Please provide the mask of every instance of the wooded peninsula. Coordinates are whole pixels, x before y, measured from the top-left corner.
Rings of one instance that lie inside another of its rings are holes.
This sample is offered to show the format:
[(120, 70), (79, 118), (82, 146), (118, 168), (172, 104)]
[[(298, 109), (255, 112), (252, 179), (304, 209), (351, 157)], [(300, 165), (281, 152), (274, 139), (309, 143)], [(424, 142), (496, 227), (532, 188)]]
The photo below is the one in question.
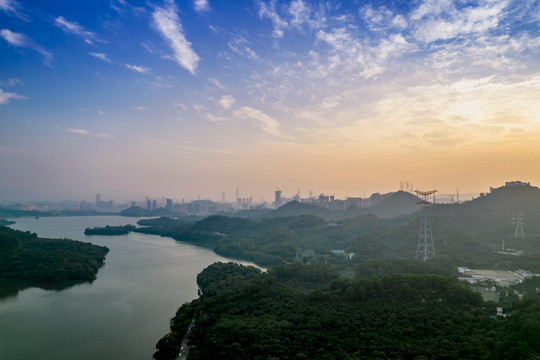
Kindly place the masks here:
[(96, 274), (104, 262), (105, 256), (109, 250), (107, 247), (99, 246), (88, 243), (66, 239), (52, 239), (38, 238), (35, 233), (26, 232), (14, 230), (7, 227), (0, 226), (0, 280), (7, 280), (14, 284), (20, 284), (26, 287), (32, 286), (61, 288), (75, 283), (90, 282), (96, 279)]

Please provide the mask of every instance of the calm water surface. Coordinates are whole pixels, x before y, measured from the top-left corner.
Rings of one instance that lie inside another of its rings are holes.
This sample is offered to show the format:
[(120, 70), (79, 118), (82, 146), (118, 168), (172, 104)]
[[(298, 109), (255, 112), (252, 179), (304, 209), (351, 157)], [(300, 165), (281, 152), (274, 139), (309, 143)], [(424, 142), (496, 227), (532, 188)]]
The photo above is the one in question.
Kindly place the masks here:
[(132, 233), (122, 236), (84, 236), (84, 229), (88, 227), (111, 225), (135, 224), (138, 219), (115, 216), (65, 217), (17, 218), (11, 228), (38, 233), (39, 237), (56, 238), (68, 238), (107, 246), (110, 250), (95, 282), (78, 285), (61, 291), (49, 291), (36, 288), (26, 289), (11, 297), (0, 299), (0, 360), (41, 359), (68, 360), (79, 359), (105, 360), (131, 359), (151, 359), (158, 339), (169, 331), (169, 321), (180, 305), (197, 297), (196, 275), (214, 261), (231, 261), (208, 250), (158, 236)]

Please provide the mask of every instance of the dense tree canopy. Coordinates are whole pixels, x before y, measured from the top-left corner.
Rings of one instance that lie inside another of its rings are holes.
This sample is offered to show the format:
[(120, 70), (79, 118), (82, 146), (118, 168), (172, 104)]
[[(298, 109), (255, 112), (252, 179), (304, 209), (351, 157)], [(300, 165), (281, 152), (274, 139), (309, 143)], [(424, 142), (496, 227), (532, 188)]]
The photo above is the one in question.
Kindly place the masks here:
[(5, 227), (0, 227), (0, 279), (11, 279), (31, 284), (37, 284), (91, 281), (95, 279), (99, 268), (103, 264), (108, 248), (87, 243), (65, 239), (39, 239), (35, 233), (18, 231)]
[(337, 279), (334, 268), (321, 264), (294, 264), (275, 267), (265, 273), (239, 265), (216, 263), (205, 269), (198, 278), (202, 291), (200, 298), (181, 307), (171, 322), (171, 331), (157, 345), (156, 359), (172, 359), (191, 319), (196, 322), (189, 335), (189, 359), (451, 359), (525, 359), (540, 350), (540, 304), (536, 291), (508, 310), (510, 316), (494, 320), (495, 304), (483, 302), (481, 296), (449, 276), (430, 274), (394, 274), (355, 280)]

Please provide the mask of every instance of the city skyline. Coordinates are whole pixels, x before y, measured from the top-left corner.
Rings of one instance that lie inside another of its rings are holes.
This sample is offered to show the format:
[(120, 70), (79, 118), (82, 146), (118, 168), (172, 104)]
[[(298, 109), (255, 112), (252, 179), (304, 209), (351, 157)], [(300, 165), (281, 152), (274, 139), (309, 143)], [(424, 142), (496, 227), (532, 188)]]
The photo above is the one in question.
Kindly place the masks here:
[(520, 180), (540, 185), (540, 147), (540, 4), (533, 0), (495, 0), (337, 1), (267, 0), (223, 2), (209, 0), (159, 1), (102, 0), (82, 3), (66, 1), (5, 0), (0, 2), (0, 201), (85, 199), (100, 193), (128, 200), (144, 194), (153, 197), (220, 199), (224, 191), (230, 199), (239, 187), (244, 195), (271, 202), (276, 186), (289, 195), (296, 192), (333, 193), (339, 198), (397, 191), (401, 179), (409, 179), (417, 189), (438, 189), (440, 193), (479, 193), (509, 181)]
[[(75, 199), (34, 200), (20, 201), (12, 201), (0, 200), (0, 204), (7, 205), (12, 205), (17, 203), (30, 204), (78, 203), (92, 209), (98, 209), (105, 203), (108, 210), (118, 207), (126, 208), (130, 206), (137, 206), (148, 209), (154, 209), (162, 207), (170, 207), (169, 204), (187, 204), (192, 202), (203, 201), (232, 205), (239, 204), (249, 205), (248, 207), (268, 206), (277, 207), (291, 201), (305, 202), (309, 200), (317, 200), (323, 197), (338, 201), (351, 200), (368, 200), (374, 196), (394, 194), (402, 191), (417, 196), (418, 189), (413, 188), (413, 184), (409, 182), (401, 182), (396, 189), (388, 192), (360, 193), (337, 196), (335, 192), (319, 192), (298, 190), (290, 192), (285, 192), (280, 189), (275, 190), (272, 198), (266, 198), (258, 194), (243, 194), (239, 188), (235, 189), (232, 196), (227, 196), (227, 192), (222, 192), (220, 198), (214, 198), (203, 196), (199, 194), (181, 198), (167, 195), (140, 195), (130, 198), (119, 198), (112, 194), (106, 194), (98, 193), (93, 195), (88, 195)], [(457, 188), (454, 193), (441, 193), (433, 199), (438, 203), (451, 203), (468, 201), (481, 195), (479, 192), (471, 193), (463, 193)], [(487, 193), (498, 186), (488, 188), (482, 193)], [(527, 182), (516, 181), (520, 183), (534, 186)], [(275, 204), (279, 198), (283, 201)]]

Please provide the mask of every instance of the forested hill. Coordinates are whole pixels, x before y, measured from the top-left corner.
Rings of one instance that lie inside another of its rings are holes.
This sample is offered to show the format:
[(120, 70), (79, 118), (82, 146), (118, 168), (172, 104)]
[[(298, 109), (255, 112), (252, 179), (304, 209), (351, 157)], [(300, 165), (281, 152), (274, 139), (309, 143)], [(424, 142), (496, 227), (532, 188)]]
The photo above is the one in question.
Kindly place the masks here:
[(52, 286), (59, 287), (65, 286), (80, 282), (93, 281), (99, 269), (103, 264), (108, 248), (78, 241), (63, 239), (50, 239), (38, 238), (35, 233), (23, 232), (0, 226), (0, 280), (9, 280), (13, 283), (19, 283), (27, 287), (31, 286), (48, 287)]
[(527, 315), (536, 318), (540, 315), (539, 302), (534, 298), (527, 298), (527, 304), (516, 304), (509, 320), (494, 320), (495, 309), (493, 304), (484, 303), (480, 295), (461, 285), (454, 278), (432, 274), (419, 275), (397, 274), (360, 280), (336, 279), (336, 271), (323, 264), (304, 265), (294, 264), (275, 267), (265, 273), (235, 264), (216, 263), (205, 269), (197, 278), (202, 292), (199, 298), (181, 307), (171, 322), (171, 331), (158, 342), (154, 359), (174, 359), (179, 353), (181, 341), (190, 322), (195, 321), (189, 336), (189, 359), (438, 359), (524, 359), (540, 350), (539, 323), (529, 321), (518, 324), (511, 317), (522, 319)]
[[(338, 221), (326, 220), (313, 214), (256, 219), (222, 216), (211, 216), (194, 223), (155, 220), (155, 225), (135, 231), (158, 234), (212, 248), (220, 255), (253, 261), (263, 266), (270, 266), (302, 259), (306, 261), (318, 260), (355, 267), (372, 258), (397, 258), (414, 259), (418, 242), (421, 212), (393, 218), (383, 218), (370, 214), (353, 217)], [(540, 272), (540, 189), (529, 186), (496, 188), (490, 193), (465, 203), (436, 205), (429, 209), (436, 255), (435, 261), (447, 264), (450, 269), (460, 266), (512, 269), (522, 268), (536, 272)], [(525, 239), (514, 239), (516, 213), (523, 213)], [(521, 256), (500, 254), (503, 238), (505, 245), (523, 251)], [(289, 205), (289, 210), (312, 210), (316, 207), (297, 203)], [(347, 263), (343, 257), (331, 255), (332, 250), (341, 250), (346, 254), (355, 254)], [(403, 204), (411, 203), (414, 199), (404, 193), (399, 195)], [(387, 197), (376, 206), (387, 207), (386, 202), (393, 201), (391, 197)], [(151, 220), (146, 225), (154, 224)], [(320, 208), (316, 210), (330, 211)]]
[(319, 206), (306, 204), (295, 201), (291, 201), (274, 210), (264, 214), (264, 218), (280, 217), (293, 216), (308, 215), (312, 215), (317, 216), (323, 218), (333, 218), (338, 212), (327, 209)]
[[(480, 266), (494, 268), (523, 268), (535, 271), (540, 271), (540, 248), (537, 244), (540, 240), (540, 189), (532, 186), (524, 185), (512, 187), (500, 187), (471, 201), (459, 204), (438, 205), (430, 209), (435, 247), (439, 255), (461, 260), (463, 265)], [(525, 251), (522, 256), (501, 255), (494, 252), (501, 250), (503, 238), (506, 247)], [(516, 222), (518, 214), (522, 214), (525, 239), (514, 237)]]

